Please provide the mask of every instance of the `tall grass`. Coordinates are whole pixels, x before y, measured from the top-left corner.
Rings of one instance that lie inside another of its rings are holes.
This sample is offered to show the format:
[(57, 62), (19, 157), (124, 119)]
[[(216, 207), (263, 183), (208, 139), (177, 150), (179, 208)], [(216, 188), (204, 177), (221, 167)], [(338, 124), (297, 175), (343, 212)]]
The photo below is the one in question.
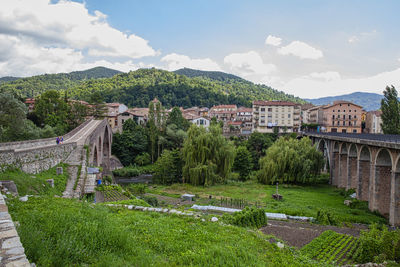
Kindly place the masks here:
[(98, 266), (298, 266), (303, 265), (314, 266), (317, 264), (304, 257), (300, 256), (288, 249), (280, 249), (267, 241), (268, 237), (258, 232), (234, 226), (225, 226), (210, 222), (203, 222), (197, 219), (177, 216), (109, 208), (102, 206), (96, 206), (74, 200), (41, 197), (31, 199), (27, 202), (21, 202), (13, 199), (9, 204), (9, 208), (14, 220), (21, 224), (17, 229), (29, 260), (40, 266), (85, 266), (89, 265)]

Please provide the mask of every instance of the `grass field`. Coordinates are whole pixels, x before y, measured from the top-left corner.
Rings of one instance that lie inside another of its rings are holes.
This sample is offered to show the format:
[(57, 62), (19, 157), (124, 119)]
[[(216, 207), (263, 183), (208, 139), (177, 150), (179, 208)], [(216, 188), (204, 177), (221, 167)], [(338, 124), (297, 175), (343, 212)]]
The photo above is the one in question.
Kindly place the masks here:
[(340, 222), (362, 223), (369, 224), (376, 222), (381, 223), (387, 223), (383, 217), (369, 211), (366, 203), (360, 208), (351, 208), (343, 204), (345, 197), (339, 193), (342, 191), (329, 185), (304, 186), (290, 185), (283, 185), (279, 186), (279, 194), (283, 195), (283, 201), (274, 200), (271, 195), (276, 192), (276, 186), (264, 185), (251, 181), (247, 182), (233, 182), (223, 185), (218, 185), (207, 187), (194, 186), (186, 184), (176, 184), (169, 186), (163, 186), (157, 185), (148, 190), (151, 193), (178, 197), (184, 193), (189, 193), (196, 194), (202, 198), (207, 199), (210, 195), (214, 198), (228, 197), (238, 199), (245, 199), (250, 202), (256, 202), (261, 203), (265, 207), (266, 211), (284, 213), (289, 215), (293, 215), (315, 217), (319, 209), (327, 210), (337, 216)]
[[(55, 167), (37, 174), (29, 174), (25, 173), (18, 169), (8, 170), (4, 172), (0, 172), (0, 180), (12, 180), (16, 185), (20, 196), (28, 195), (50, 195), (52, 196), (57, 195), (61, 196), (65, 189), (68, 178), (67, 165), (65, 164), (60, 164)], [(56, 175), (56, 167), (63, 167), (63, 175)], [(54, 188), (51, 188), (49, 184), (45, 181), (48, 179), (54, 179)]]
[(40, 266), (176, 266), (325, 266), (311, 260), (300, 252), (287, 248), (281, 249), (268, 241), (269, 237), (259, 232), (235, 226), (225, 226), (207, 221), (175, 215), (170, 215), (111, 208), (66, 199), (39, 197), (30, 198), (28, 202), (21, 202), (17, 200), (12, 200), (8, 202), (9, 209), (14, 221), (18, 221), (20, 225), (17, 229), (29, 260)]

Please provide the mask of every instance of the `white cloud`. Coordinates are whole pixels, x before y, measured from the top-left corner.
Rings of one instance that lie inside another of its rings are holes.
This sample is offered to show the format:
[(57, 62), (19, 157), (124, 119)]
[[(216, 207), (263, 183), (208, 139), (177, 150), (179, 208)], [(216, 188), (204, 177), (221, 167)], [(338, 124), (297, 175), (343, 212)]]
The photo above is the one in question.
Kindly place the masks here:
[(348, 40), (349, 43), (352, 44), (358, 43), (358, 42), (372, 38), (377, 35), (378, 32), (375, 30), (373, 30), (369, 32), (363, 32), (349, 37)]
[(323, 81), (333, 81), (341, 79), (341, 77), (339, 73), (334, 71), (329, 71), (325, 72), (314, 72), (308, 75), (308, 77)]
[(289, 44), (289, 45), (282, 47), (278, 49), (278, 53), (282, 55), (293, 55), (298, 57), (302, 59), (318, 59), (323, 57), (323, 52), (303, 42), (299, 41), (294, 41)]
[(228, 65), (233, 72), (240, 74), (244, 76), (252, 74), (264, 74), (262, 75), (268, 74), (276, 70), (276, 66), (272, 64), (265, 64), (260, 55), (254, 51), (250, 51), (245, 53), (233, 53), (229, 55), (224, 58), (224, 63)]
[(269, 34), (265, 41), (265, 44), (273, 46), (279, 46), (281, 43), (282, 39), (278, 37), (270, 35)]
[(110, 26), (107, 21), (107, 16), (98, 10), (91, 15), (84, 4), (63, 0), (53, 4), (48, 0), (2, 0), (0, 12), (0, 76), (7, 75), (19, 75), (26, 76), (46, 72), (51, 73), (77, 69), (85, 65), (91, 65), (97, 62), (104, 62), (104, 64), (119, 66), (124, 69), (130, 68), (138, 65), (132, 63), (132, 59), (136, 59), (147, 56), (154, 56), (158, 54), (148, 43), (148, 41), (134, 34), (126, 34)]
[(209, 58), (199, 59), (193, 59), (185, 55), (175, 54), (177, 53), (171, 53), (161, 58), (161, 62), (166, 62), (167, 66), (167, 69), (171, 71), (186, 67), (189, 68), (208, 71), (220, 71), (221, 69), (219, 65), (214, 61)]
[[(293, 79), (282, 85), (277, 86), (279, 89), (291, 94), (305, 98), (314, 98), (352, 93), (357, 91), (368, 92), (381, 94), (387, 85), (392, 85), (400, 89), (400, 80), (397, 78), (400, 77), (400, 68), (399, 68), (392, 71), (380, 73), (372, 76), (360, 78), (342, 78), (333, 72), (328, 72), (332, 74), (321, 73), (305, 76)], [(325, 76), (325, 78), (334, 77), (333, 79), (321, 79), (319, 78)]]

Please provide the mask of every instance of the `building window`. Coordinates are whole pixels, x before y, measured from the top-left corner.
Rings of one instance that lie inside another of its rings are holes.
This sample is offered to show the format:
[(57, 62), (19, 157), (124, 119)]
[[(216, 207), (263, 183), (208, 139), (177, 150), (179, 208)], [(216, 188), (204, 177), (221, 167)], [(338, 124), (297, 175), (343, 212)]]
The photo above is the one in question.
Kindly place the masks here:
[(291, 118), (291, 114), (288, 114), (288, 118)]
[(335, 110), (332, 111), (335, 112)]
[(265, 112), (265, 108), (261, 108), (261, 112)]
[(260, 122), (261, 124), (265, 124), (265, 120), (261, 120)]
[(354, 115), (354, 118), (357, 118), (357, 115)]
[(343, 110), (343, 112), (346, 112), (346, 110)]
[(272, 108), (268, 108), (268, 112), (272, 112)]
[(335, 119), (335, 115), (332, 115), (332, 119)]
[(357, 130), (355, 129), (353, 129), (353, 133), (357, 133)]
[(350, 106), (350, 104), (347, 105)]
[(340, 110), (337, 111), (340, 112)]
[(356, 112), (356, 110), (353, 111)]
[(342, 104), (339, 105), (342, 106)]
[(344, 127), (346, 122), (344, 121), (343, 121), (343, 125)]
[(118, 119), (115, 119), (115, 126), (118, 126)]
[(340, 114), (338, 114), (337, 118), (339, 119), (340, 118)]

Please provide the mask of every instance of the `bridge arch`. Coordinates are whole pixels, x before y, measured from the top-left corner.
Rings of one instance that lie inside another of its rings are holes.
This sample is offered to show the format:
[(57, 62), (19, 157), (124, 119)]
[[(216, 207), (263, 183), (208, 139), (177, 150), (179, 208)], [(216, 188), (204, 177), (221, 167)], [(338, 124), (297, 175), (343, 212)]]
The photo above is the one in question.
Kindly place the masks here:
[(400, 203), (400, 155), (399, 155), (396, 160), (395, 170), (393, 176), (394, 174), (394, 176), (391, 195), (391, 204), (392, 202), (390, 213), (390, 224), (393, 225), (399, 225), (400, 223), (400, 206), (397, 204)]
[(339, 184), (338, 186), (342, 188), (347, 188), (348, 182), (348, 161), (347, 163), (348, 155), (348, 147), (346, 143), (342, 143), (340, 146), (339, 165), (340, 165), (339, 170)]
[(358, 183), (358, 162), (357, 158), (358, 152), (356, 144), (352, 143), (349, 147), (348, 154), (348, 177), (347, 184), (346, 188), (348, 189), (353, 188), (353, 189), (357, 189)]
[(111, 152), (110, 144), (111, 146), (110, 137), (111, 139), (108, 127), (106, 127), (104, 132), (103, 143), (103, 158), (106, 159), (110, 158), (110, 150)]
[(390, 196), (391, 189), (392, 163), (392, 156), (389, 150), (382, 148), (377, 151), (375, 162), (375, 180), (373, 184), (373, 195), (372, 208), (379, 211), (383, 215), (386, 217), (389, 217), (390, 209), (390, 204), (391, 194)]
[(339, 185), (339, 171), (340, 167), (339, 160), (339, 142), (337, 141), (333, 141), (332, 146), (332, 158), (330, 167), (331, 169), (331, 184), (337, 186)]
[(98, 166), (99, 159), (98, 158), (98, 154), (97, 147), (98, 146), (94, 145), (93, 156), (93, 161), (92, 161), (94, 166)]
[(371, 173), (371, 158), (372, 160), (371, 152), (370, 148), (368, 146), (362, 145), (359, 151), (358, 158), (358, 181), (357, 194), (358, 198), (364, 201), (368, 201), (370, 199), (370, 195)]

